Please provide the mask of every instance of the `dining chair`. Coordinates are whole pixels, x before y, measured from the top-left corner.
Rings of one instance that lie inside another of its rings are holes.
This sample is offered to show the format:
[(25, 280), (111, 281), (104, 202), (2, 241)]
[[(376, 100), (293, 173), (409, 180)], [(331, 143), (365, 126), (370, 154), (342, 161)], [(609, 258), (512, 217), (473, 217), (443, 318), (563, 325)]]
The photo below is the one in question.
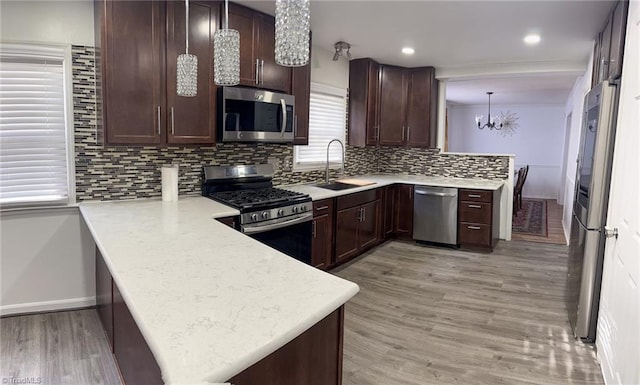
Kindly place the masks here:
[(518, 170), (518, 174), (516, 182), (514, 186), (513, 201), (513, 215), (516, 216), (522, 205), (521, 198), (522, 187), (524, 183), (525, 173), (525, 167), (523, 167)]

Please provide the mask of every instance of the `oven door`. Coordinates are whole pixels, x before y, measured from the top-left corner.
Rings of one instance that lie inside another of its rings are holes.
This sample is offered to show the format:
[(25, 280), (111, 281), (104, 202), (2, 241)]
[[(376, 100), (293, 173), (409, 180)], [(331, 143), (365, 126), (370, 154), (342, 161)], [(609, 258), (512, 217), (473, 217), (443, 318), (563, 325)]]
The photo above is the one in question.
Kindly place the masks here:
[(282, 218), (285, 220), (268, 221), (256, 224), (244, 225), (241, 228), (242, 232), (259, 241), (287, 255), (305, 263), (311, 265), (312, 229), (312, 222), (313, 216), (310, 212), (309, 215), (296, 216), (295, 218)]

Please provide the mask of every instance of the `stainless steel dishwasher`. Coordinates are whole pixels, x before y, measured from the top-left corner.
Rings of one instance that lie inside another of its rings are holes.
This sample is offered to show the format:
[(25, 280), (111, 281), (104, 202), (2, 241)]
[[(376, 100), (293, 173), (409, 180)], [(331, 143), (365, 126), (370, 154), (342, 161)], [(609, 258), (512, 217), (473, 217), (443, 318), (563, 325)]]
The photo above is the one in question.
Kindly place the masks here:
[(457, 188), (452, 188), (421, 186), (415, 186), (414, 195), (413, 236), (414, 240), (454, 245), (457, 245), (457, 224), (458, 192)]

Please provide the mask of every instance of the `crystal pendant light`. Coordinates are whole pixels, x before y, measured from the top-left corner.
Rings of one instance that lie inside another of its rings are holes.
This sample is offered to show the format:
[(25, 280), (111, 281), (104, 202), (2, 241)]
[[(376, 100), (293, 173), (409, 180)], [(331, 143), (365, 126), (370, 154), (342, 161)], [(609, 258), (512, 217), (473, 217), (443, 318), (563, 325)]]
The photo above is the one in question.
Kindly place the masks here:
[(186, 27), (185, 32), (185, 54), (178, 55), (177, 62), (177, 93), (179, 96), (190, 97), (195, 97), (197, 94), (197, 82), (198, 62), (196, 56), (188, 53), (189, 47), (189, 0), (185, 0), (185, 23)]
[(310, 0), (276, 0), (275, 23), (275, 60), (277, 64), (284, 66), (293, 67), (303, 66), (309, 63), (309, 42), (310, 20)]
[(225, 28), (217, 30), (214, 35), (214, 81), (216, 85), (223, 86), (229, 86), (238, 85), (240, 81), (240, 36), (238, 30), (228, 29), (228, 0), (225, 0)]

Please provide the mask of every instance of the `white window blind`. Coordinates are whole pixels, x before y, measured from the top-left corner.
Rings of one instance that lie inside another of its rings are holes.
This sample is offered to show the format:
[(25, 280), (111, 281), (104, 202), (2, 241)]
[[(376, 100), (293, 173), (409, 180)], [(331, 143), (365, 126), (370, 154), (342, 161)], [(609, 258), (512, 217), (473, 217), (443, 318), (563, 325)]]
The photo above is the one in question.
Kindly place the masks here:
[(52, 203), (68, 203), (68, 167), (65, 110), (64, 63), (64, 47), (56, 47), (19, 44), (0, 44), (0, 205), (7, 206), (17, 204)]
[[(295, 165), (299, 168), (315, 168), (324, 166), (326, 162), (326, 152), (328, 143), (333, 139), (340, 139), (344, 144), (346, 127), (346, 90), (317, 83), (312, 83), (310, 97), (309, 136), (309, 144), (305, 146), (295, 146)], [(337, 143), (331, 145), (329, 157), (331, 163), (342, 161), (341, 146)]]

